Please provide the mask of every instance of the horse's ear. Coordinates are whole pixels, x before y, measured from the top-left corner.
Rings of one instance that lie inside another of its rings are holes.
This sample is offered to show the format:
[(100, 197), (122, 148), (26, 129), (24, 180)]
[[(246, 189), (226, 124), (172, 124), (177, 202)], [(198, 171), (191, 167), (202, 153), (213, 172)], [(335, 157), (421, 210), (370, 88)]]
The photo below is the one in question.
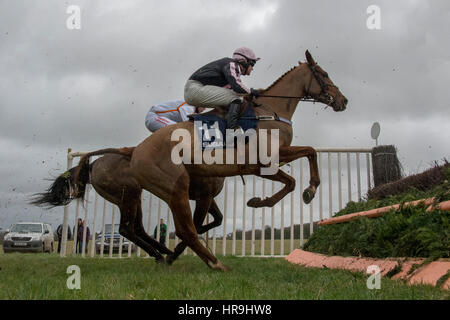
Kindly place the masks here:
[(316, 63), (308, 50), (306, 50), (305, 55), (308, 63), (313, 66), (317, 64)]

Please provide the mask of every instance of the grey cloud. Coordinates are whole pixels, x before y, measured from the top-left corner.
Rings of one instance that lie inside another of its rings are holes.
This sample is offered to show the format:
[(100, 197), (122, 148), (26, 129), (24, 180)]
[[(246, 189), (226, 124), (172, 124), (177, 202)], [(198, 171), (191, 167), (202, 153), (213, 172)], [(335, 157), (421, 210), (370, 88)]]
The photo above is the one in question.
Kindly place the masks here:
[[(349, 100), (348, 110), (338, 114), (320, 104), (301, 103), (294, 117), (294, 144), (306, 144), (319, 147), (364, 147), (374, 145), (368, 131), (375, 120), (381, 123), (381, 139), (385, 144), (396, 144), (406, 171), (415, 171), (429, 163), (449, 156), (448, 110), (450, 62), (449, 45), (444, 31), (450, 29), (450, 4), (446, 1), (376, 1), (381, 8), (382, 30), (372, 31), (366, 28), (367, 8), (373, 1), (215, 1), (70, 1), (82, 7), (82, 30), (67, 30), (66, 25), (68, 3), (52, 0), (35, 2), (6, 0), (0, 3), (0, 148), (10, 151), (0, 153), (2, 183), (0, 187), (0, 226), (11, 223), (17, 211), (42, 215), (42, 210), (27, 206), (24, 201), (3, 208), (12, 189), (23, 194), (41, 192), (50, 184), (45, 179), (65, 170), (67, 147), (83, 150), (136, 145), (150, 134), (144, 126), (144, 117), (151, 105), (169, 99), (182, 98), (184, 82), (194, 70), (213, 59), (230, 56), (234, 48), (244, 45), (253, 48), (261, 59), (251, 77), (242, 79), (251, 87), (266, 87), (300, 60), (305, 60), (304, 53), (307, 48)], [(261, 24), (249, 29), (242, 23), (250, 21), (251, 14), (269, 5), (276, 9)]]

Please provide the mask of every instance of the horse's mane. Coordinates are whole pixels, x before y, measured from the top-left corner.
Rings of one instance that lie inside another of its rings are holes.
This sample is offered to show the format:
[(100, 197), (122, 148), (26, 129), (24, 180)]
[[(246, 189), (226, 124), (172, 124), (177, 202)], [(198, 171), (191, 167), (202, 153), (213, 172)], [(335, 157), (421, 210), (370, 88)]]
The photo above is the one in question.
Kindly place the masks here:
[(270, 89), (274, 86), (280, 81), (288, 74), (298, 67), (298, 65), (291, 68), (291, 69), (287, 71), (283, 74), (277, 79), (268, 87), (264, 90), (262, 91), (264, 92), (268, 91)]

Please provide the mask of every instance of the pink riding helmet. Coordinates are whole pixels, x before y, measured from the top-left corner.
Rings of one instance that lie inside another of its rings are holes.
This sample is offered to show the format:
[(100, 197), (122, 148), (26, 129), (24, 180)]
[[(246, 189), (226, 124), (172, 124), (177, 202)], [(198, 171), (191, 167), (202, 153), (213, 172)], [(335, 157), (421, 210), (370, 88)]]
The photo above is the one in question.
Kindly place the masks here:
[(238, 60), (243, 60), (243, 58), (247, 61), (252, 60), (255, 62), (261, 59), (259, 58), (257, 58), (253, 51), (249, 48), (245, 47), (241, 47), (241, 48), (236, 49), (233, 54), (233, 59)]

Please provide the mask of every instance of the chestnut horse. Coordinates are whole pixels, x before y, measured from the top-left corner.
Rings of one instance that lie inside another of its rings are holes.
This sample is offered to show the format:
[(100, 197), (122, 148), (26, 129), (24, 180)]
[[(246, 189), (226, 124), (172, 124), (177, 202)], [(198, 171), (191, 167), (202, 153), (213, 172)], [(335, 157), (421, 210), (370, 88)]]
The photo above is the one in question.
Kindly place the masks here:
[[(306, 51), (307, 63), (301, 63), (284, 74), (250, 103), (254, 109), (256, 117), (266, 121), (258, 121), (255, 137), (259, 150), (264, 149), (276, 157), (279, 162), (274, 164), (276, 169), (274, 173), (263, 175), (262, 169), (267, 169), (268, 165), (259, 152), (256, 163), (250, 160), (250, 144), (244, 146), (244, 163), (237, 163), (239, 146), (232, 151), (232, 163), (227, 162), (228, 158), (217, 149), (210, 153), (214, 156), (218, 154), (224, 159), (215, 163), (205, 163), (202, 151), (194, 146), (200, 146), (193, 122), (183, 122), (160, 129), (130, 151), (130, 148), (100, 150), (91, 154), (117, 153), (131, 157), (129, 171), (140, 186), (158, 197), (167, 203), (172, 212), (177, 236), (183, 241), (178, 246), (186, 244), (212, 269), (224, 271), (228, 270), (211, 252), (201, 244), (191, 212), (189, 202), (191, 180), (195, 177), (223, 177), (241, 175), (255, 175), (283, 183), (285, 187), (267, 199), (253, 198), (246, 203), (252, 207), (273, 206), (295, 188), (295, 179), (278, 168), (278, 164), (290, 162), (302, 157), (307, 157), (310, 169), (310, 178), (309, 185), (303, 192), (304, 203), (309, 203), (313, 198), (320, 183), (316, 151), (310, 146), (291, 146), (293, 131), (290, 121), (300, 100), (309, 98), (332, 107), (334, 111), (345, 111), (347, 100), (331, 80), (326, 72), (315, 62), (310, 53)], [(173, 150), (179, 150), (180, 144), (184, 159), (181, 163), (173, 161)], [(278, 146), (271, 150), (272, 141), (272, 134), (276, 139)], [(171, 262), (175, 255), (169, 254), (167, 260)], [(201, 155), (201, 162), (197, 162), (199, 151)], [(204, 198), (204, 203), (210, 203), (210, 199)], [(179, 132), (188, 133), (180, 136)], [(252, 157), (256, 151), (252, 150)], [(137, 210), (136, 206), (130, 210)]]
[[(211, 268), (223, 271), (229, 270), (199, 241), (189, 204), (189, 189), (191, 177), (223, 177), (241, 175), (255, 175), (283, 183), (285, 187), (267, 199), (253, 198), (247, 204), (253, 207), (273, 206), (295, 188), (295, 179), (276, 167), (275, 173), (268, 175), (262, 175), (262, 169), (269, 167), (259, 153), (256, 163), (249, 161), (251, 153), (249, 144), (245, 145), (245, 163), (237, 164), (238, 149), (233, 149), (232, 157), (234, 161), (230, 164), (223, 151), (221, 162), (205, 163), (193, 122), (184, 122), (160, 129), (137, 146), (131, 154), (130, 171), (141, 186), (167, 203), (172, 212), (177, 236), (181, 239)], [(311, 201), (320, 182), (319, 178), (316, 152), (312, 147), (290, 146), (293, 134), (290, 122), (299, 101), (304, 98), (311, 98), (332, 107), (334, 111), (342, 111), (346, 109), (347, 100), (331, 80), (328, 75), (314, 60), (308, 51), (306, 52), (307, 63), (301, 63), (284, 74), (251, 103), (255, 107), (255, 115), (271, 120), (258, 122), (255, 136), (259, 149), (264, 148), (277, 158), (279, 163), (287, 163), (302, 157), (307, 157), (310, 169), (310, 178), (309, 185), (303, 193), (303, 199), (307, 204)], [(173, 160), (173, 150), (182, 150), (183, 162)], [(276, 137), (278, 132), (278, 147), (271, 151), (272, 134)], [(221, 149), (212, 150), (211, 155), (218, 155)], [(197, 161), (200, 152), (201, 162)]]

